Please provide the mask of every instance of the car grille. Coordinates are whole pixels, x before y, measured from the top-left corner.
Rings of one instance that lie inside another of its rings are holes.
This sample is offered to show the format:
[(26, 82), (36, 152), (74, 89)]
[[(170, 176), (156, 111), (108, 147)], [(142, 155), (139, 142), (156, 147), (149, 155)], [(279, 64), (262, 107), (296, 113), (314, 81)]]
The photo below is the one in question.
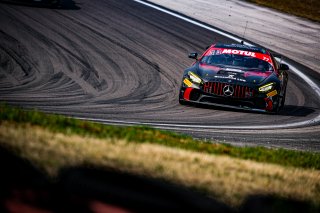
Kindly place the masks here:
[[(205, 82), (203, 88), (204, 92), (212, 94), (219, 96), (226, 96), (236, 98), (250, 98), (254, 96), (254, 90), (248, 87), (249, 86), (244, 86), (226, 83), (216, 82)], [(226, 95), (224, 92), (224, 88), (229, 85), (233, 88), (233, 93), (230, 95)]]

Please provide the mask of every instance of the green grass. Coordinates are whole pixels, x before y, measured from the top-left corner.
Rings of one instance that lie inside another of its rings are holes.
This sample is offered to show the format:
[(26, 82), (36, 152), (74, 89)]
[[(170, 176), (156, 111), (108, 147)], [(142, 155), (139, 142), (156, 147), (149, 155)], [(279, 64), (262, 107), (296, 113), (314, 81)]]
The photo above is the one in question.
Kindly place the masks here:
[(69, 118), (61, 115), (46, 114), (38, 111), (29, 111), (19, 108), (2, 105), (0, 107), (0, 126), (2, 121), (6, 121), (15, 122), (21, 124), (26, 123), (44, 127), (54, 132), (60, 132), (66, 134), (78, 134), (84, 136), (91, 136), (99, 138), (104, 138), (125, 139), (128, 141), (138, 143), (152, 143), (205, 153), (214, 154), (221, 154), (242, 159), (248, 159), (260, 162), (272, 163), (280, 165), (320, 170), (320, 153), (316, 153), (300, 151), (296, 151), (281, 149), (271, 149), (260, 147), (235, 147), (230, 145), (217, 143), (214, 144), (192, 139), (191, 137), (170, 132), (158, 130), (148, 127), (123, 127), (111, 126)]
[(265, 6), (285, 12), (294, 15), (306, 18), (315, 21), (320, 22), (320, 1), (318, 0), (303, 0), (305, 1), (297, 0), (248, 0), (247, 1), (255, 3), (261, 5)]

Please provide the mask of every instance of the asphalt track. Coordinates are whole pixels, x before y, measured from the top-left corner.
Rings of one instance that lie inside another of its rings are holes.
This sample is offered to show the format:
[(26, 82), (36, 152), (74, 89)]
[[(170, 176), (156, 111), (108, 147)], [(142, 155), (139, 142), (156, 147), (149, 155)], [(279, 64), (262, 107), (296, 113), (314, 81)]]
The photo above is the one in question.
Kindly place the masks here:
[[(233, 43), (229, 38), (130, 0), (82, 0), (76, 1), (64, 0), (62, 8), (56, 9), (0, 3), (0, 101), (29, 108), (37, 108), (44, 111), (93, 120), (101, 122), (121, 125), (140, 124), (147, 124), (166, 129), (187, 133), (197, 138), (222, 141), (240, 145), (256, 145), (315, 151), (320, 151), (320, 130), (319, 121), (315, 120), (320, 114), (320, 101), (318, 96), (307, 83), (291, 71), (289, 77), (286, 105), (283, 111), (278, 115), (229, 110), (223, 108), (184, 106), (178, 105), (178, 94), (183, 70), (193, 62), (186, 55), (193, 51), (202, 52), (206, 46), (214, 41)], [(293, 61), (285, 59), (307, 75), (319, 86), (320, 76), (311, 70)]]

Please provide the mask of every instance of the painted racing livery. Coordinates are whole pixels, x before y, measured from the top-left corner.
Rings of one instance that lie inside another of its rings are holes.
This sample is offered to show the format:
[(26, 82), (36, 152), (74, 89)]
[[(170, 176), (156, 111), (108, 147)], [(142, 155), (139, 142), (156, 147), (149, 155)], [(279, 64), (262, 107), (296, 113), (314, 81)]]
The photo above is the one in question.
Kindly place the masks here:
[(285, 100), (286, 88), (288, 80), (288, 76), (287, 72), (290, 68), (285, 64), (279, 64), (271, 53), (265, 49), (241, 44), (216, 44), (211, 46), (198, 58), (198, 53), (190, 53), (189, 58), (197, 59), (192, 65), (184, 71), (181, 88), (179, 94), (179, 100), (180, 104), (191, 103), (199, 103), (239, 109), (267, 112), (277, 112), (284, 107)]

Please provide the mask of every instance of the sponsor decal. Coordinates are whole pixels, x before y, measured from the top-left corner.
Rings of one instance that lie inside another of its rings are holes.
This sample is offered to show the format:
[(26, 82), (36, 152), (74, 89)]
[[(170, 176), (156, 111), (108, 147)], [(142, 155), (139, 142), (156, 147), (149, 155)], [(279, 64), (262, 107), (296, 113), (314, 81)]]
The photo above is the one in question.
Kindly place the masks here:
[(268, 93), (267, 92), (267, 97), (272, 97), (278, 94), (277, 91), (278, 90), (274, 90), (272, 91)]
[(246, 80), (241, 78), (238, 78), (231, 74), (232, 75), (225, 76), (221, 76), (215, 75), (214, 78), (225, 79), (230, 79), (242, 82), (246, 82)]
[(186, 77), (183, 82), (189, 87), (193, 86), (192, 85), (192, 81), (191, 83)]
[(244, 71), (239, 69), (229, 68), (224, 69), (227, 71), (235, 72), (244, 73)]
[(240, 50), (228, 49), (223, 49), (222, 54), (234, 54), (247, 56), (256, 57), (256, 53), (254, 52)]
[(218, 55), (222, 54), (220, 49), (212, 49), (209, 54), (210, 55)]

